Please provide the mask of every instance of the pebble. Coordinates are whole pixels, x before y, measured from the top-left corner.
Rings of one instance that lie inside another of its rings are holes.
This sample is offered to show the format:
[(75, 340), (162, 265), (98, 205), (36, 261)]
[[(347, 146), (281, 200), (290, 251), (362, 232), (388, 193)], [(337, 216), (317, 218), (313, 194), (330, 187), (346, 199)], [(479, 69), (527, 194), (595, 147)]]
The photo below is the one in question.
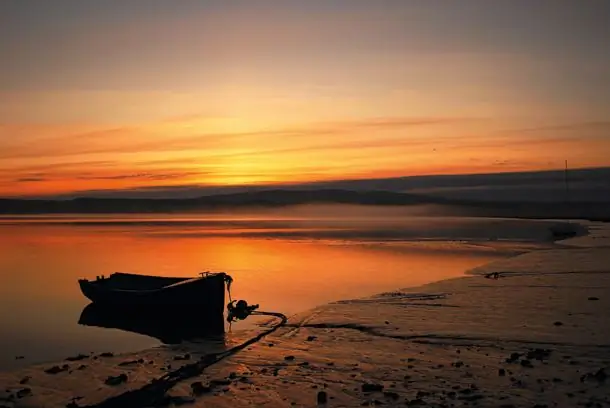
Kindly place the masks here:
[(105, 384), (108, 385), (114, 386), (119, 385), (125, 382), (127, 382), (128, 378), (126, 374), (125, 375), (124, 373), (117, 376), (110, 376), (105, 380)]
[(561, 326), (564, 324), (560, 321), (557, 321), (553, 323), (555, 326)]
[(89, 358), (89, 355), (81, 354), (79, 354), (76, 356), (67, 357), (65, 360), (71, 362), (78, 361)]
[(295, 357), (291, 355), (284, 357), (284, 360), (287, 361), (291, 361), (295, 360)]
[(519, 353), (511, 353), (510, 357), (506, 359), (506, 362), (511, 363), (515, 362), (523, 355)]
[(596, 301), (600, 299), (597, 297), (589, 297), (588, 300), (591, 301)]
[(535, 350), (531, 350), (526, 354), (527, 359), (533, 359), (541, 361), (549, 358), (552, 351), (547, 349), (533, 349)]
[(29, 388), (23, 388), (16, 392), (16, 394), (17, 398), (21, 398), (32, 395), (32, 390)]
[(69, 366), (68, 365), (64, 365), (61, 367), (56, 365), (52, 367), (44, 370), (46, 374), (57, 374), (68, 370), (69, 368)]
[(379, 392), (383, 391), (384, 387), (382, 384), (366, 383), (362, 384), (361, 388), (362, 392), (368, 393), (369, 392)]
[(521, 364), (521, 366), (528, 368), (533, 368), (532, 362), (526, 359), (524, 360), (522, 360), (520, 364)]
[(315, 336), (308, 336), (306, 340), (306, 341), (310, 342), (315, 340), (318, 338)]
[(132, 360), (130, 361), (124, 361), (119, 363), (118, 366), (126, 366), (138, 364), (139, 363), (144, 361), (142, 360)]

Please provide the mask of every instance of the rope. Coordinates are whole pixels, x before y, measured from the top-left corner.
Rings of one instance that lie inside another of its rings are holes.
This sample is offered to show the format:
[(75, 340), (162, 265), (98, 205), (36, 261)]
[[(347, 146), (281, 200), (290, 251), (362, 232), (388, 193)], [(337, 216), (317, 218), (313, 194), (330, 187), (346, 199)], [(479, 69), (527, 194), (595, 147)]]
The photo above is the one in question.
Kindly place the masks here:
[[(168, 402), (167, 392), (181, 381), (201, 375), (206, 368), (221, 361), (230, 356), (257, 342), (286, 324), (288, 319), (284, 314), (277, 312), (254, 311), (258, 305), (249, 306), (243, 301), (239, 301), (246, 305), (246, 313), (237, 319), (244, 319), (250, 315), (270, 316), (280, 319), (275, 325), (242, 343), (222, 352), (205, 355), (199, 361), (185, 365), (159, 378), (154, 379), (148, 384), (138, 389), (129, 391), (107, 399), (93, 405), (81, 406), (73, 402), (67, 405), (68, 408), (133, 408), (158, 406)], [(233, 302), (230, 296), (230, 284), (233, 280), (227, 274), (225, 278), (228, 284), (230, 306)]]

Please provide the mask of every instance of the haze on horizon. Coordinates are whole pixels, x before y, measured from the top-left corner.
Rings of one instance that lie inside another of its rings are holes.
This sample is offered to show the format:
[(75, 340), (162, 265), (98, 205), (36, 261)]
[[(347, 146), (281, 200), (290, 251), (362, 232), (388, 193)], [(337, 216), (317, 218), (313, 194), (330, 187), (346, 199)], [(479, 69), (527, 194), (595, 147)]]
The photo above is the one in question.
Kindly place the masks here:
[(569, 0), (464, 0), (456, 3), (437, 0), (291, 0), (183, 0), (177, 3), (159, 0), (53, 1), (22, 0), (0, 2), (0, 196), (36, 196), (94, 191), (189, 186), (276, 185), (335, 180), (387, 178), (407, 175), (488, 173), (558, 169), (568, 158), (572, 167), (610, 167), (610, 27), (607, 23), (610, 5), (606, 0), (573, 1)]

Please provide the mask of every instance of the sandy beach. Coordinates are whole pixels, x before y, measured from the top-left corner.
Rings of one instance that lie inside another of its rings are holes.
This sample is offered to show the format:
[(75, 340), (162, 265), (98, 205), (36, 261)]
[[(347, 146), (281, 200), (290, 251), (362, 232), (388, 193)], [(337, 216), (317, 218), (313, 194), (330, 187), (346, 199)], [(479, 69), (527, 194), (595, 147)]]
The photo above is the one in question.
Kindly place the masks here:
[[(361, 299), (339, 301), (290, 317), (287, 324), (257, 343), (171, 385), (157, 379), (182, 367), (205, 361), (206, 356), (228, 349), (254, 333), (245, 332), (224, 340), (159, 347), (135, 353), (115, 355), (105, 354), (73, 356), (67, 360), (0, 374), (0, 407), (61, 407), (110, 406), (151, 407), (155, 406), (232, 407), (252, 406), (297, 407), (417, 406), (542, 407), (610, 406), (607, 377), (610, 372), (610, 254), (610, 226), (600, 223), (584, 223), (589, 230), (587, 235), (556, 243), (551, 249), (538, 249), (476, 268), (466, 276)], [(498, 280), (484, 277), (498, 271)]]

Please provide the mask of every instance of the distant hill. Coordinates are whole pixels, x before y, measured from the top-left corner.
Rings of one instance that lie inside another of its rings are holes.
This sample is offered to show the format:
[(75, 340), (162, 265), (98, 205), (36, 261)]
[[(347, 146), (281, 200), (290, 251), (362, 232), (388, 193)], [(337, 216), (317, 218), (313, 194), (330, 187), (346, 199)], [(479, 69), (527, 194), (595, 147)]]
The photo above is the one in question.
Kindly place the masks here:
[(581, 218), (610, 219), (610, 206), (606, 203), (592, 202), (566, 203), (503, 202), (450, 199), (424, 195), (382, 191), (356, 191), (337, 189), (299, 190), (285, 190), (277, 189), (260, 191), (213, 195), (188, 199), (137, 199), (115, 198), (78, 198), (67, 200), (42, 200), (0, 199), (0, 214), (9, 215), (42, 214), (103, 214), (136, 213), (173, 213), (245, 208), (274, 208), (310, 204), (343, 204), (373, 206), (403, 206), (430, 205), (438, 208), (439, 213), (448, 214), (479, 216), (554, 218)]
[(361, 192), (344, 190), (322, 189), (324, 190), (302, 191), (271, 190), (214, 195), (188, 199), (140, 199), (118, 198), (78, 198), (67, 200), (44, 200), (0, 199), (0, 214), (7, 214), (76, 213), (147, 213), (210, 210), (221, 208), (252, 207), (277, 207), (319, 203), (370, 205), (412, 205), (429, 203), (429, 198), (417, 195), (379, 191), (367, 192)]

